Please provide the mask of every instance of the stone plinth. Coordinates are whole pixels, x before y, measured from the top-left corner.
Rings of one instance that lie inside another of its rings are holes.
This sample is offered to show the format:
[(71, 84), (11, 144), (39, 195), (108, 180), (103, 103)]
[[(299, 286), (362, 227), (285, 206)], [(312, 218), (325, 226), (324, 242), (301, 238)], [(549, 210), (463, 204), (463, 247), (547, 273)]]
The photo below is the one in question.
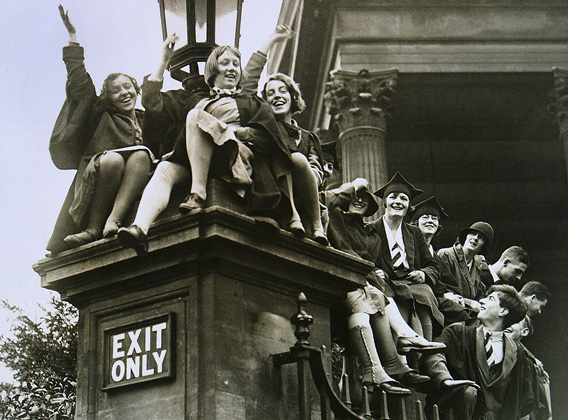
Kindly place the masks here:
[[(147, 420), (218, 419), (289, 419), (297, 416), (297, 381), (295, 368), (273, 366), (271, 355), (287, 351), (296, 341), (289, 319), (296, 311), (296, 297), (301, 290), (309, 297), (309, 313), (314, 316), (310, 342), (314, 345), (330, 345), (330, 308), (342, 300), (347, 291), (364, 284), (364, 276), (372, 268), (367, 262), (305, 239), (301, 240), (272, 226), (224, 208), (214, 206), (182, 217), (176, 216), (158, 222), (150, 231), (149, 255), (139, 258), (132, 249), (123, 249), (116, 239), (105, 239), (40, 261), (34, 268), (41, 276), (42, 287), (58, 291), (62, 297), (80, 309), (79, 336), (77, 419), (143, 419)], [(319, 410), (319, 397), (313, 388), (311, 395), (313, 411)]]

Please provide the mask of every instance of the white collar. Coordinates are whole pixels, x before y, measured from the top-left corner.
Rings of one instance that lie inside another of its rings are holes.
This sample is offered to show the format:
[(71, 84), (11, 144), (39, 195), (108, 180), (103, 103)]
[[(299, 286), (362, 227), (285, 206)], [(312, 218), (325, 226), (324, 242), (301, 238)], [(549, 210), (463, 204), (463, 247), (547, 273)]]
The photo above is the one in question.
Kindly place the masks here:
[(402, 234), (402, 222), (395, 233), (394, 238), (393, 236), (390, 228), (387, 222), (385, 217), (383, 217), (383, 222), (389, 246), (389, 249), (392, 249), (396, 242), (397, 243), (398, 243), (401, 249), (405, 251), (405, 247)]

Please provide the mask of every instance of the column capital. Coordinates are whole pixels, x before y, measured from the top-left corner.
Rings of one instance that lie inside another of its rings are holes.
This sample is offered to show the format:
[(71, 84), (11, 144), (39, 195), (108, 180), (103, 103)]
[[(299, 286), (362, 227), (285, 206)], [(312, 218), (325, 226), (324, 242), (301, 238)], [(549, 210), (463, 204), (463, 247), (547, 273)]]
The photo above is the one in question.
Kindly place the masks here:
[(559, 126), (561, 136), (567, 132), (568, 132), (568, 69), (553, 67), (554, 83), (554, 88), (551, 95), (551, 101), (549, 108), (555, 121)]
[(351, 128), (366, 126), (371, 126), (386, 130), (386, 120), (392, 95), (396, 86), (398, 75), (398, 69), (371, 72), (364, 69), (358, 72), (341, 70), (336, 70), (331, 72), (324, 99), (327, 109), (338, 129), (339, 133)]

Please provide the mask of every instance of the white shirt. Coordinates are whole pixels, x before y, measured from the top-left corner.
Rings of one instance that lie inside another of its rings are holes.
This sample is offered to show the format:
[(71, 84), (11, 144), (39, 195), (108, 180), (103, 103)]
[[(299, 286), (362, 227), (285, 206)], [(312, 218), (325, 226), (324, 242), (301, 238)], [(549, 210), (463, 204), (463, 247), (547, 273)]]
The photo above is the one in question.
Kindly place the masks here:
[(399, 249), (404, 259), (403, 266), (407, 269), (409, 268), (408, 261), (402, 234), (402, 223), (398, 228), (393, 238), (391, 230), (387, 223), (385, 218), (383, 218), (383, 222), (391, 255), (391, 258), (393, 258), (397, 251), (395, 250), (393, 251), (394, 246), (398, 243)]
[(489, 366), (501, 363), (503, 359), (504, 355), (504, 350), (503, 331), (495, 332), (491, 332), (487, 330), (484, 326), (482, 326), (484, 337), (489, 333), (490, 335), (490, 340), (493, 352), (487, 361)]

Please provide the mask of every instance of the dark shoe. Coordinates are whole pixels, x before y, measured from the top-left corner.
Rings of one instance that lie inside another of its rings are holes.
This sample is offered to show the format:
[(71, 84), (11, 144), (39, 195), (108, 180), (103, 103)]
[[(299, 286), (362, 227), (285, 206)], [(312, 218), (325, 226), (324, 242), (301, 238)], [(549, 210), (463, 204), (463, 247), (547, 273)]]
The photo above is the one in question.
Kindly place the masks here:
[(287, 230), (297, 237), (302, 238), (305, 236), (305, 230), (300, 220), (291, 220), (288, 225), (288, 229)]
[(318, 229), (313, 232), (311, 239), (316, 242), (320, 244), (325, 246), (329, 246), (329, 242), (326, 235), (324, 231)]
[(85, 244), (96, 241), (96, 240), (100, 239), (100, 236), (95, 234), (90, 231), (83, 231), (79, 233), (66, 236), (63, 240), (64, 242), (72, 247), (78, 247)]
[(411, 395), (411, 390), (403, 387), (402, 388), (401, 384), (394, 380), (386, 382), (379, 384), (378, 385), (378, 389), (384, 391), (388, 394), (401, 395)]
[(131, 248), (135, 250), (138, 255), (146, 255), (148, 252), (148, 246), (147, 235), (136, 225), (130, 225), (132, 226), (120, 228), (117, 233), (119, 242), (123, 247), (127, 248)]
[(402, 383), (403, 385), (412, 387), (418, 384), (424, 383), (430, 381), (430, 376), (422, 375), (415, 371), (409, 371), (397, 376), (396, 379)]
[(118, 230), (120, 227), (118, 223), (114, 221), (107, 221), (103, 230), (103, 238), (106, 238), (111, 237), (117, 234)]
[(399, 354), (406, 354), (412, 351), (416, 351), (424, 353), (434, 353), (443, 351), (446, 347), (445, 343), (435, 342), (431, 342), (420, 336), (413, 337), (400, 337), (398, 338), (396, 347)]
[(183, 214), (189, 213), (191, 211), (197, 209), (201, 209), (205, 208), (205, 201), (195, 193), (191, 193), (185, 200), (184, 202), (179, 205), (179, 211)]

